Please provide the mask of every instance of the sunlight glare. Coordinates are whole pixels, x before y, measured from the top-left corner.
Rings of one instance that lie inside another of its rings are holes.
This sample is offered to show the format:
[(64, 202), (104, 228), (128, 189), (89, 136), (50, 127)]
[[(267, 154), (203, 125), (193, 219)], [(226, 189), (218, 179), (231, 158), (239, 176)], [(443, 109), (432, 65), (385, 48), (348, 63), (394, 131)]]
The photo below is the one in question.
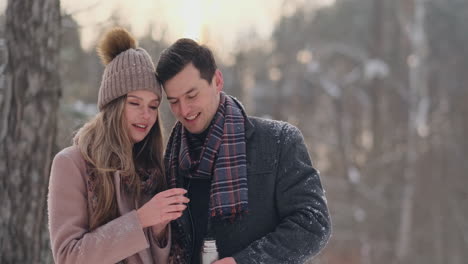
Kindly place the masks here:
[(179, 19), (183, 19), (183, 37), (190, 38), (200, 41), (201, 34), (202, 28), (202, 10), (201, 5), (203, 4), (199, 1), (189, 0), (184, 0), (181, 6), (182, 10), (181, 15), (182, 15)]

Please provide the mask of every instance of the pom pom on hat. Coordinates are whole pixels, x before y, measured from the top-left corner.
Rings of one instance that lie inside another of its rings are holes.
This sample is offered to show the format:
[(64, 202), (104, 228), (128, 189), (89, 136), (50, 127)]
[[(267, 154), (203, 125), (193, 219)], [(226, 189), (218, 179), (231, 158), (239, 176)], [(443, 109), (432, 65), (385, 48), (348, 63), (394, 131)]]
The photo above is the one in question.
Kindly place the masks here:
[(101, 40), (97, 48), (98, 55), (101, 59), (102, 63), (105, 65), (109, 64), (116, 56), (125, 51), (131, 48), (134, 49), (136, 48), (136, 41), (131, 35), (128, 31), (123, 28), (117, 27), (107, 32)]

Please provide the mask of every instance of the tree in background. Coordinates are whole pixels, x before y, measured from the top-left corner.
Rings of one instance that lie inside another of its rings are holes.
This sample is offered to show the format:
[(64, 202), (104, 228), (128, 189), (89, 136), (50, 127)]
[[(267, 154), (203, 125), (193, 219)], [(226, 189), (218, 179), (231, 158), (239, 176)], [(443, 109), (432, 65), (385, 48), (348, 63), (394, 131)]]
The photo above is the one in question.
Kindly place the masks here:
[[(299, 7), (296, 12), (282, 17), (274, 29), (271, 51), (261, 46), (240, 52), (243, 71), (237, 71), (238, 80), (249, 79), (249, 91), (251, 101), (255, 102), (254, 114), (288, 120), (301, 128), (316, 166), (321, 170), (333, 221), (333, 234), (329, 244), (320, 257), (320, 263), (334, 264), (409, 263), (440, 263), (461, 264), (466, 262), (468, 243), (467, 177), (468, 142), (465, 138), (468, 131), (468, 101), (467, 76), (468, 34), (464, 25), (468, 15), (468, 2), (461, 0), (438, 1), (434, 0), (336, 0), (333, 5), (316, 10)], [(247, 86), (244, 81), (236, 84)]]
[(57, 121), (56, 115), (60, 94), (59, 71), (59, 38), (61, 23), (59, 0), (9, 0), (6, 13), (5, 41), (6, 45), (4, 67), (0, 72), (3, 76), (0, 88), (0, 173), (1, 177), (0, 192), (0, 231), (1, 263), (42, 263), (51, 262), (48, 237), (46, 201), (49, 172), (55, 140)]

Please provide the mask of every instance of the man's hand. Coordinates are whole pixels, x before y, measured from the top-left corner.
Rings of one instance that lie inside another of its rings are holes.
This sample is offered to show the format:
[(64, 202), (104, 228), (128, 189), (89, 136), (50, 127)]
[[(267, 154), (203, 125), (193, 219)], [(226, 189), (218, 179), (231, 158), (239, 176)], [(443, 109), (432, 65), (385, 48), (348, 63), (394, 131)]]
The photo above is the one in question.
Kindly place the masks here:
[(217, 261), (213, 262), (213, 264), (236, 264), (236, 260), (235, 262), (234, 258), (230, 257), (226, 257), (228, 258), (224, 258)]

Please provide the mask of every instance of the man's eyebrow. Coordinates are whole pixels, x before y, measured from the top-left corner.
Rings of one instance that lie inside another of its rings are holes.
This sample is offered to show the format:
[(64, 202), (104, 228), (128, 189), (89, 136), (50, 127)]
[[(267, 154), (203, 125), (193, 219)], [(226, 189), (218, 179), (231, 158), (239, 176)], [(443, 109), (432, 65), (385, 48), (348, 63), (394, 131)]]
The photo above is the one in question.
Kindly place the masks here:
[[(192, 92), (197, 88), (195, 87), (193, 87), (190, 89), (185, 93), (184, 94), (184, 95), (188, 94)], [(178, 98), (167, 96), (167, 100), (174, 100)]]

